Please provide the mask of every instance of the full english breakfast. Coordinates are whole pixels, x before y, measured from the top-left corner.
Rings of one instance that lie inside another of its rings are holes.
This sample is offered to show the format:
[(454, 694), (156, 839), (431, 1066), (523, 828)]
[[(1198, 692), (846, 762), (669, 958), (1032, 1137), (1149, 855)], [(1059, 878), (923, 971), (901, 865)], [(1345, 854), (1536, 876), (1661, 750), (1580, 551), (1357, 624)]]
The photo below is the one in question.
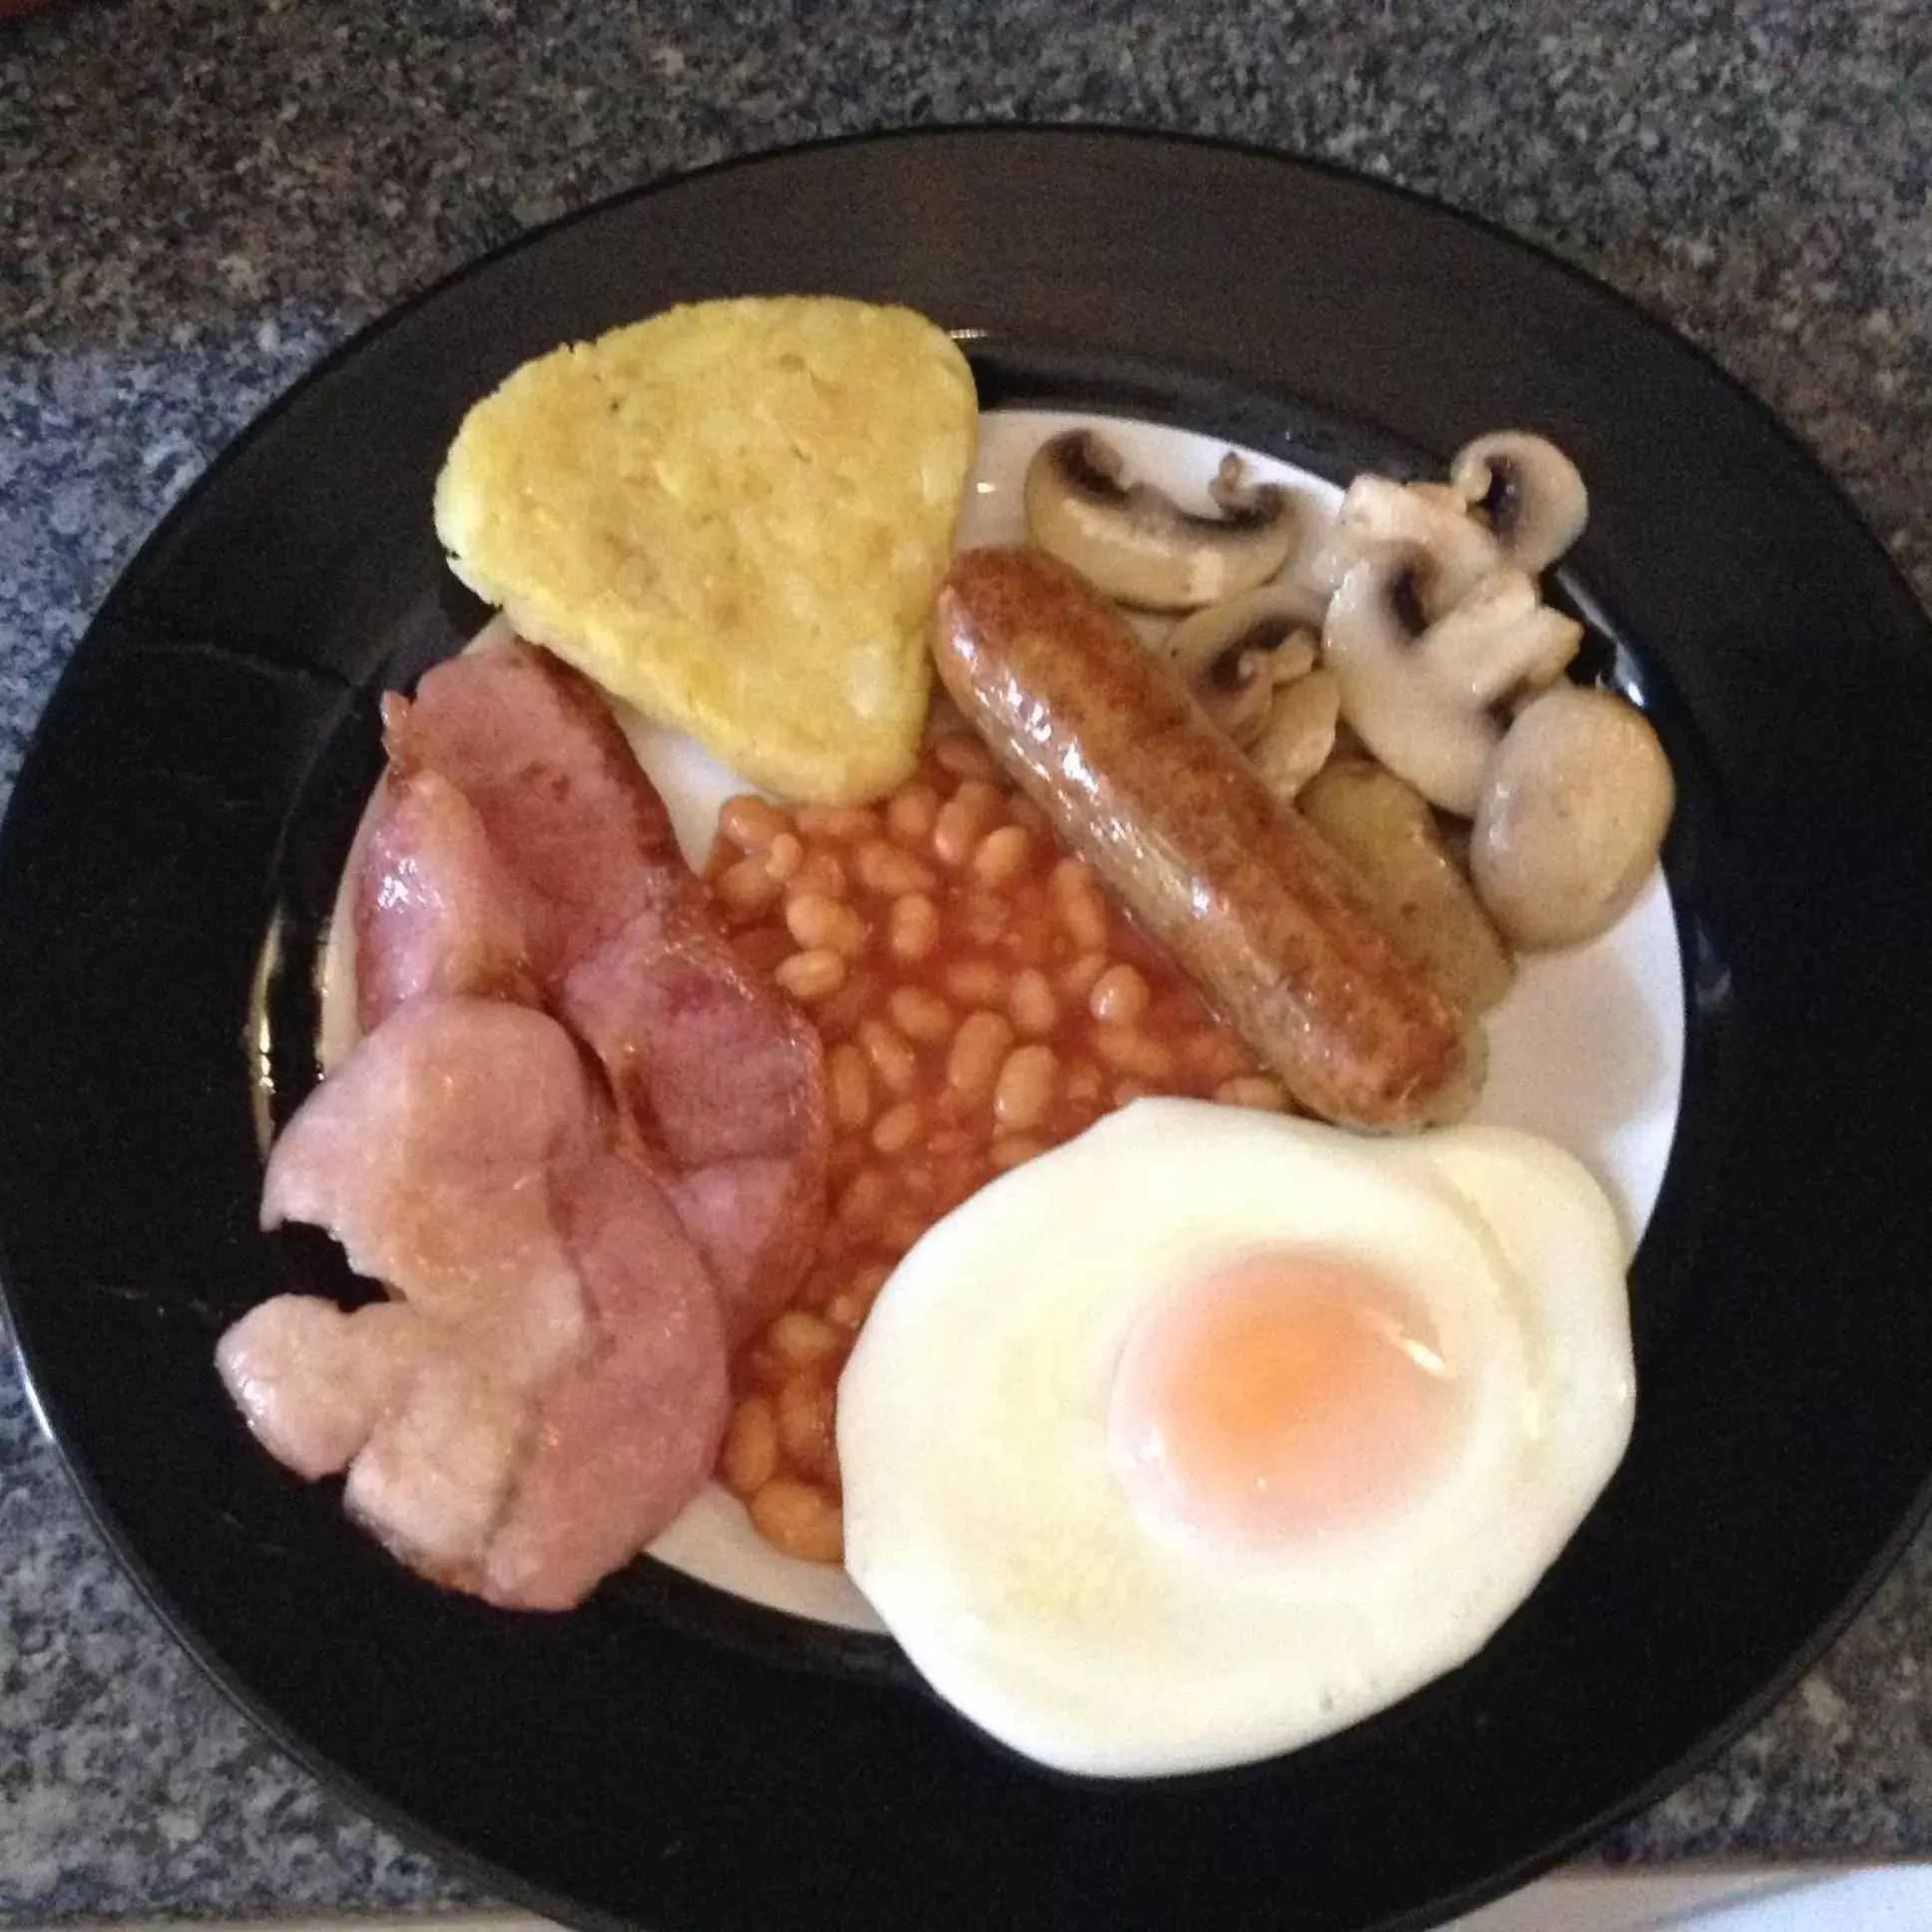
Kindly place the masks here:
[[(342, 1475), (350, 1515), (423, 1577), (509, 1608), (565, 1610), (642, 1552), (715, 1478), (772, 1551), (845, 1569), (934, 1688), (995, 1736), (1062, 1769), (1133, 1776), (1248, 1760), (1355, 1721), (1471, 1655), (1528, 1594), (1615, 1470), (1632, 1422), (1626, 1227), (1584, 1165), (1534, 1136), (1458, 1125), (1484, 1082), (1486, 1024), (1529, 955), (1604, 935), (1653, 876), (1675, 801), (1669, 762), (1639, 710), (1569, 677), (1584, 632), (1539, 583), (1586, 526), (1586, 486), (1563, 452), (1527, 431), (1471, 441), (1440, 483), (1358, 475), (1326, 519), (1229, 450), (1203, 502), (1138, 474), (1106, 421), (1042, 437), (1023, 480), (1027, 542), (953, 549), (977, 434), (972, 372), (946, 333), (905, 309), (788, 296), (692, 304), (524, 364), (464, 418), (435, 491), (435, 526), (456, 572), (504, 615), (474, 647), (383, 702), (385, 766), (348, 863), (332, 950), (352, 979), (350, 1042), (268, 1150), (260, 1220), (320, 1225), (381, 1293), (358, 1307), (287, 1294), (250, 1309), (220, 1341), (217, 1367), (260, 1444), (303, 1478)], [(637, 725), (696, 742), (727, 768), (715, 821), (640, 760)]]

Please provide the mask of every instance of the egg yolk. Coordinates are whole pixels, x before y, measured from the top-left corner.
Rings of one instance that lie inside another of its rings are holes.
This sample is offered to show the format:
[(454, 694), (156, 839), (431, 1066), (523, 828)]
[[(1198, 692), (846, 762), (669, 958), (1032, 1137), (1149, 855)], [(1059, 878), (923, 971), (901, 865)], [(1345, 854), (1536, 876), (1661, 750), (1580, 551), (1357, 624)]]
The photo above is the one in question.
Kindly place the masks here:
[(1223, 1548), (1270, 1550), (1309, 1544), (1365, 1526), (1415, 1492), (1448, 1455), (1462, 1399), (1426, 1315), (1397, 1283), (1357, 1263), (1291, 1251), (1250, 1257), (1175, 1287), (1148, 1305), (1132, 1328), (1113, 1389), (1109, 1427), (1113, 1462), (1137, 1509), (1166, 1526)]

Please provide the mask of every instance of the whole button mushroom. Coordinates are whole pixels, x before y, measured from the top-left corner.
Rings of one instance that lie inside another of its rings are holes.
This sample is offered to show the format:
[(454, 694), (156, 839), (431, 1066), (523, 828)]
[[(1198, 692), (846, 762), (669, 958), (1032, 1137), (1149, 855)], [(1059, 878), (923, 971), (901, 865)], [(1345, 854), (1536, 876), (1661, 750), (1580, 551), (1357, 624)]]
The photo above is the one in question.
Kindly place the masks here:
[(1631, 705), (1605, 692), (1564, 685), (1537, 697), (1514, 721), (1489, 764), (1475, 815), (1470, 852), (1471, 876), (1484, 906), (1507, 939), (1521, 951), (1553, 950), (1581, 944), (1605, 932), (1632, 902), (1657, 861), (1675, 804), (1675, 785), (1669, 764), (1651, 724)]

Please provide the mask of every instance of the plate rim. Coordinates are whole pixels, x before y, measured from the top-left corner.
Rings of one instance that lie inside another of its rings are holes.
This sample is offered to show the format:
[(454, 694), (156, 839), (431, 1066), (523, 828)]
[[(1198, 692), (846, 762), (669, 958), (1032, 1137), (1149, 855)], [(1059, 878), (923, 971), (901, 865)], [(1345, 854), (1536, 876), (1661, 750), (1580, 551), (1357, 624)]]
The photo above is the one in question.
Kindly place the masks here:
[[(1806, 438), (1708, 350), (1642, 302), (1548, 245), (1525, 238), (1491, 217), (1319, 156), (1183, 130), (1115, 123), (966, 121), (882, 127), (769, 146), (655, 175), (524, 230), (404, 294), (335, 343), (242, 426), (153, 524), (118, 571), (55, 683), (21, 758), (13, 789), (29, 776), (51, 723), (76, 701), (77, 679), (143, 568), (235, 464), (314, 388), (420, 309), (506, 259), (590, 219), (707, 178), (841, 149), (960, 140), (1019, 143), (1057, 139), (1208, 150), (1322, 176), (1401, 201), (1474, 230), (1574, 281), (1689, 357), (1780, 440), (1834, 503), (1930, 640), (1932, 624), (1914, 586), (1848, 491)], [(163, 1627), (225, 1697), (319, 1783), (406, 1844), (425, 1850), (468, 1882), (572, 1923), (620, 1928), (633, 1922), (530, 1880), (447, 1838), (297, 1734), (216, 1657), (123, 1533), (107, 1500), (73, 1458), (12, 1309), (5, 1229), (0, 1227), (0, 1296), (28, 1404), (98, 1537)], [(1775, 1674), (1664, 1769), (1551, 1844), (1456, 1893), (1376, 1922), (1379, 1932), (1412, 1932), (1506, 1895), (1669, 1794), (1782, 1699), (1855, 1620), (1932, 1512), (1931, 1470), (1883, 1547), (1862, 1569), (1852, 1587)], [(20, 836), (10, 800), (0, 827), (0, 870)]]

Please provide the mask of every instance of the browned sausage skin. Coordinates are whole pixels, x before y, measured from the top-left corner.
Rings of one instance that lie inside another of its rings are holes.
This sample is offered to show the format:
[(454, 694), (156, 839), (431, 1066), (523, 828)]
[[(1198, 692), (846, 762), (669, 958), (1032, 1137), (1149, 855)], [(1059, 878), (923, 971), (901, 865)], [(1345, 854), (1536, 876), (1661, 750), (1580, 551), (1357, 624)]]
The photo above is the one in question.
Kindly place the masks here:
[(1231, 742), (1215, 729), (1181, 683), (1140, 644), (1116, 609), (1078, 575), (1036, 551), (995, 547), (956, 557), (934, 607), (933, 654), (941, 681), (998, 758), (1139, 920), (1311, 1113), (1370, 1129), (1408, 1128), (1453, 1117), (1470, 1102), (1478, 1076), (1480, 1036), (1464, 1037), (1460, 1016), (1419, 967), (1377, 924), (1342, 863), (1294, 811), (1277, 805)]

